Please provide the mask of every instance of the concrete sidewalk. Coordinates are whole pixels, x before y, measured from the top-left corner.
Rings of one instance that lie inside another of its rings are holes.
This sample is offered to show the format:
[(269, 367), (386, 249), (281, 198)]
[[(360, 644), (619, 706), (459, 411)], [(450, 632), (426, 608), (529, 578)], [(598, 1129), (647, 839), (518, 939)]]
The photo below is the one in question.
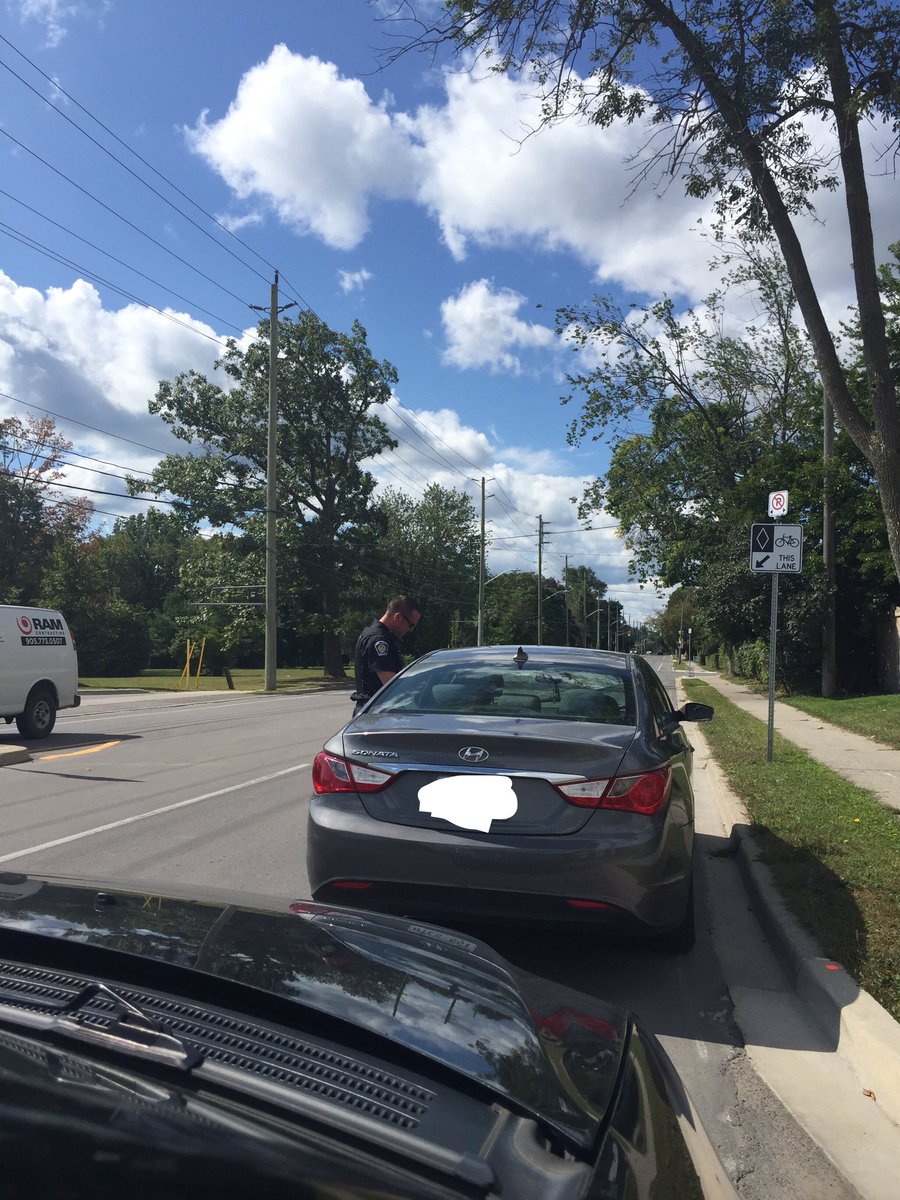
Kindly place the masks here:
[[(812, 716), (785, 703), (775, 701), (774, 726), (776, 732), (804, 750), (813, 758), (859, 786), (874, 793), (887, 806), (900, 810), (900, 751)], [(677, 678), (699, 678), (723, 694), (727, 699), (763, 722), (768, 723), (768, 697), (751, 691), (741, 685), (726, 680), (715, 674), (695, 667), (692, 672)]]

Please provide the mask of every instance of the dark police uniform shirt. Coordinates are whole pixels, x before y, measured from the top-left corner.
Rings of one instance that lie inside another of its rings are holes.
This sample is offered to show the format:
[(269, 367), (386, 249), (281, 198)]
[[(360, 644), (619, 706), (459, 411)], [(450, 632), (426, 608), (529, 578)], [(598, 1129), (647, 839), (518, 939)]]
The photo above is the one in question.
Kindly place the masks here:
[(378, 671), (399, 673), (402, 666), (399, 646), (390, 630), (383, 625), (380, 620), (376, 620), (362, 631), (357, 642), (355, 652), (355, 669), (356, 691), (351, 698), (361, 703), (375, 695), (383, 685), (377, 674)]

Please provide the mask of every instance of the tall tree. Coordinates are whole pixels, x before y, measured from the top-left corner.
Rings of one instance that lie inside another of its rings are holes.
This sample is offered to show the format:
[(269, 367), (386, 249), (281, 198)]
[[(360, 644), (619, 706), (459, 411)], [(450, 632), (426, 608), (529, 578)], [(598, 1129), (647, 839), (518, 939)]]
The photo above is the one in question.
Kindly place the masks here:
[(569, 612), (568, 627), (569, 644), (605, 648), (609, 623), (607, 609), (609, 602), (603, 599), (607, 591), (607, 584), (600, 579), (592, 568), (579, 564), (573, 564), (564, 569), (563, 580)]
[(102, 542), (101, 561), (110, 589), (128, 603), (140, 606), (149, 611), (161, 610), (168, 595), (177, 588), (179, 581), (179, 565), (182, 552), (196, 534), (196, 526), (182, 514), (152, 510), (118, 519), (109, 535)]
[[(363, 612), (371, 613), (373, 590), (378, 605), (397, 593), (412, 593), (424, 603), (426, 619), (404, 643), (404, 648), (416, 653), (453, 644), (474, 644), (477, 595), (479, 531), (477, 514), (471, 500), (462, 491), (430, 483), (420, 501), (389, 487), (379, 496), (375, 512), (382, 525), (382, 532), (360, 556)], [(347, 632), (355, 639), (358, 628)]]
[[(728, 539), (743, 540), (749, 522), (765, 511), (760, 506), (775, 479), (787, 487), (801, 464), (818, 460), (820, 399), (805, 342), (791, 320), (791, 288), (771, 259), (760, 259), (754, 267), (762, 303), (759, 323), (737, 338), (726, 334), (727, 316), (720, 296), (712, 296), (701, 313), (678, 314), (669, 298), (626, 312), (601, 297), (590, 309), (562, 311), (560, 319), (578, 344), (591, 344), (599, 365), (569, 380), (584, 397), (581, 413), (570, 428), (570, 441), (604, 437), (613, 450), (609, 470), (586, 489), (579, 515), (604, 508), (618, 518), (634, 557), (633, 569), (640, 579), (658, 579), (667, 586), (694, 582), (700, 565)], [(627, 429), (636, 416), (650, 423), (649, 433), (632, 433)], [(741, 283), (751, 282), (742, 270)]]
[[(659, 169), (682, 177), (689, 195), (715, 197), (719, 212), (751, 233), (771, 231), (777, 240), (811, 342), (826, 399), (877, 478), (896, 576), (900, 579), (900, 403), (890, 360), (860, 131), (872, 119), (883, 122), (892, 140), (900, 128), (900, 11), (891, 0), (494, 0), (445, 0), (442, 17), (427, 22), (411, 44), (432, 47), (444, 41), (488, 55), (495, 70), (529, 70), (542, 88), (544, 122), (583, 117), (601, 126), (648, 117), (657, 135), (648, 142), (643, 175)], [(815, 191), (843, 184), (863, 358), (870, 402), (863, 406), (851, 388), (833, 330), (828, 326), (795, 225), (796, 215), (812, 210)], [(817, 119), (831, 128), (835, 151), (823, 155), (810, 126)]]
[(40, 592), (42, 571), (58, 540), (79, 541), (84, 535), (94, 507), (88, 499), (73, 494), (67, 499), (53, 485), (62, 477), (64, 456), (73, 446), (58, 430), (50, 418), (10, 418), (0, 419), (0, 545), (3, 549), (0, 573), (0, 602), (35, 603)]
[[(340, 644), (341, 586), (364, 542), (375, 480), (362, 463), (396, 444), (375, 409), (389, 399), (397, 374), (391, 363), (375, 360), (368, 347), (365, 329), (356, 321), (350, 334), (333, 331), (311, 311), (279, 325), (278, 405), (278, 470), (279, 578), (301, 577), (316, 595), (326, 675), (344, 677)], [(205, 518), (216, 527), (237, 526), (262, 545), (265, 506), (269, 353), (269, 323), (262, 321), (255, 339), (243, 349), (232, 339), (217, 366), (231, 379), (229, 388), (192, 370), (162, 383), (148, 407), (171, 425), (175, 436), (200, 448), (198, 453), (166, 456), (154, 471), (149, 490), (172, 493), (188, 505), (194, 520)], [(133, 481), (130, 486), (148, 491), (147, 482)]]

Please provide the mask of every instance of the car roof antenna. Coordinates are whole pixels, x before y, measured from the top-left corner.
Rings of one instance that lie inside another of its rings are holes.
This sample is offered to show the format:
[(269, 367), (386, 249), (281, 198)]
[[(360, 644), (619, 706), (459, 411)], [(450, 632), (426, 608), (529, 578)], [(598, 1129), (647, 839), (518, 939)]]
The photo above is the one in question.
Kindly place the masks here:
[(528, 661), (528, 655), (520, 644), (516, 653), (513, 657), (513, 660), (517, 665), (521, 669), (524, 664)]

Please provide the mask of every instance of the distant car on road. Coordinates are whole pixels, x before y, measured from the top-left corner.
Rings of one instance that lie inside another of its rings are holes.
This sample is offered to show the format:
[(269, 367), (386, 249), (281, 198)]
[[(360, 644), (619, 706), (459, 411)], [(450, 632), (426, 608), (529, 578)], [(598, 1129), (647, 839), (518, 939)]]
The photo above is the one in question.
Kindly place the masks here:
[(564, 923), (655, 937), (674, 949), (687, 950), (694, 942), (692, 750), (681, 723), (710, 720), (713, 708), (692, 702), (675, 711), (657, 675), (641, 656), (560, 647), (508, 646), (436, 651), (421, 657), (390, 681), (351, 722), (329, 740), (315, 761), (308, 824), (308, 876), (315, 899), (455, 922), (473, 918), (557, 925)]

